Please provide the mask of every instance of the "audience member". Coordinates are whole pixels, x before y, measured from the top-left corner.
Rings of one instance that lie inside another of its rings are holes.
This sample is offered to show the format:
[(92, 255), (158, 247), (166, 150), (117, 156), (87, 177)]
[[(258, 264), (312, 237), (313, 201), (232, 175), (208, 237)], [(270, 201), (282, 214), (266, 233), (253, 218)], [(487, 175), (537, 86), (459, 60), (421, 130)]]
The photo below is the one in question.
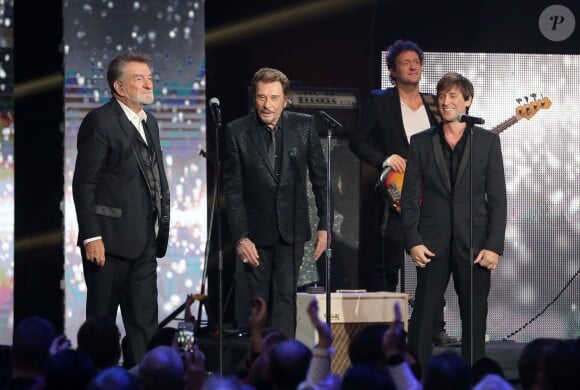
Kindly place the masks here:
[(356, 334), (350, 343), (348, 349), (348, 354), (352, 365), (372, 363), (384, 363), (384, 353), (382, 345), (382, 340), (385, 333), (388, 329), (388, 325), (381, 323), (373, 323), (365, 326)]
[(104, 369), (95, 376), (87, 387), (87, 390), (139, 390), (140, 388), (139, 384), (135, 378), (124, 368), (120, 367), (110, 367), (105, 369)]
[(289, 339), (284, 333), (277, 329), (265, 326), (267, 319), (266, 301), (261, 297), (257, 296), (252, 299), (249, 322), (250, 332), (250, 347), (247, 359), (248, 373), (246, 377), (242, 379), (242, 383), (248, 384), (259, 390), (270, 389), (271, 385), (266, 376), (266, 371), (268, 364), (270, 350), (279, 343)]
[(513, 390), (513, 386), (512, 386), (506, 381), (504, 377), (496, 374), (486, 374), (473, 388), (473, 390)]
[(40, 317), (33, 316), (24, 319), (17, 324), (14, 330), (11, 352), (12, 373), (9, 385), (10, 389), (27, 389), (33, 386), (42, 374), (44, 366), (49, 357), (49, 350), (56, 335), (53, 325), (47, 320)]
[(121, 356), (120, 335), (119, 330), (115, 322), (108, 317), (88, 318), (81, 326), (77, 334), (77, 339), (78, 349), (91, 357), (95, 366), (99, 370), (118, 365)]
[(388, 372), (382, 369), (375, 363), (361, 363), (354, 365), (346, 371), (342, 379), (341, 390), (360, 390), (364, 389), (385, 390), (395, 390), (396, 388), (390, 375)]
[(496, 375), (500, 377), (505, 379), (505, 375), (501, 367), (498, 362), (488, 357), (484, 357), (476, 361), (471, 368), (472, 386), (474, 386), (480, 382), (483, 378), (490, 374)]
[(169, 390), (183, 390), (185, 385), (184, 374), (184, 364), (180, 355), (174, 348), (167, 346), (159, 346), (146, 353), (139, 366), (139, 375), (143, 390), (156, 390), (160, 389)]
[(557, 340), (546, 348), (544, 352), (543, 389), (546, 390), (569, 389), (580, 389), (580, 339), (570, 340)]
[(201, 388), (203, 390), (241, 390), (248, 387), (240, 383), (237, 378), (218, 376), (220, 375), (211, 375), (206, 380)]
[(48, 359), (44, 372), (44, 390), (76, 390), (83, 389), (89, 384), (93, 377), (97, 374), (97, 370), (89, 356), (83, 352), (77, 350), (67, 349), (59, 352)]
[(339, 377), (331, 373), (331, 362), (333, 353), (332, 342), (333, 338), (330, 326), (320, 318), (319, 314), (318, 299), (312, 298), (307, 308), (307, 313), (314, 328), (316, 329), (318, 337), (318, 342), (312, 351), (312, 357), (306, 378), (297, 389), (302, 390), (339, 388), (341, 382)]
[(395, 302), (394, 309), (394, 320), (389, 328), (384, 334), (381, 343), (384, 355), (383, 359), (384, 363), (384, 367), (389, 373), (397, 389), (414, 390), (422, 389), (421, 384), (415, 374), (411, 371), (411, 366), (416, 366), (418, 361), (416, 357), (410, 354), (406, 342), (406, 333), (403, 328), (402, 315), (400, 305)]
[(437, 390), (452, 389), (457, 390), (470, 389), (471, 380), (470, 375), (470, 368), (464, 359), (456, 353), (451, 351), (446, 351), (431, 358), (424, 374), (423, 386), (424, 390)]
[(522, 351), (518, 361), (518, 371), (520, 384), (523, 390), (537, 390), (541, 389), (543, 374), (543, 359), (546, 348), (550, 345), (557, 341), (557, 339), (551, 338), (537, 338), (526, 345)]
[(273, 390), (295, 390), (300, 383), (305, 380), (311, 359), (312, 355), (311, 350), (298, 340), (290, 339), (275, 345), (270, 352), (268, 362), (268, 377)]

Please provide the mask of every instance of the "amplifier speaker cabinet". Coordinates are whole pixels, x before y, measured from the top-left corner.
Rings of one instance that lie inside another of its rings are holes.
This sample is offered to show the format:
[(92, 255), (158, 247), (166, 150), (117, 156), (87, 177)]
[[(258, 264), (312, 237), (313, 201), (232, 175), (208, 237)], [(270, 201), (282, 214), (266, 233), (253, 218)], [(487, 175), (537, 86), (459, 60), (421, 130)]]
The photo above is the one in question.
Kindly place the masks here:
[[(330, 291), (359, 288), (359, 237), (360, 225), (359, 221), (361, 161), (349, 150), (349, 137), (351, 132), (356, 131), (359, 103), (358, 90), (350, 88), (322, 88), (301, 86), (292, 88), (291, 101), (286, 110), (310, 114), (315, 118), (315, 123), (326, 159), (330, 155), (331, 166), (330, 177), (335, 212), (333, 225)], [(299, 279), (311, 282), (317, 281), (318, 286), (326, 287), (326, 262), (324, 255), (316, 264), (313, 274), (302, 275)], [(323, 111), (342, 124), (341, 128), (333, 130), (329, 154), (328, 129), (320, 117), (320, 111)], [(316, 227), (318, 223), (314, 198), (308, 181), (308, 198), (311, 226)], [(313, 252), (313, 239), (305, 247), (305, 259), (311, 259)], [(312, 272), (304, 266), (302, 272)]]
[[(342, 376), (351, 365), (348, 355), (348, 346), (358, 331), (369, 324), (376, 323), (391, 323), (394, 319), (394, 305), (398, 302), (401, 310), (404, 327), (407, 331), (408, 321), (408, 295), (403, 293), (379, 292), (366, 293), (345, 292), (345, 293), (331, 293), (331, 328), (334, 338), (333, 345), (335, 352), (331, 366), (333, 372)], [(296, 302), (297, 306), (297, 318), (296, 339), (304, 343), (308, 346), (314, 346), (318, 340), (316, 331), (312, 325), (307, 313), (307, 307), (313, 298), (318, 299), (319, 313), (322, 319), (326, 319), (326, 294), (318, 294), (298, 293)]]

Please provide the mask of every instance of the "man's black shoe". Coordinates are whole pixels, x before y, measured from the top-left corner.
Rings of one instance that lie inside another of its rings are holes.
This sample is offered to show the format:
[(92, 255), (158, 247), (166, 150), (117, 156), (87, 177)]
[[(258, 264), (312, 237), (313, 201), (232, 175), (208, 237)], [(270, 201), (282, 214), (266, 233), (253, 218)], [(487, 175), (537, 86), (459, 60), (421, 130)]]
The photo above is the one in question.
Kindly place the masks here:
[(433, 345), (436, 346), (452, 346), (459, 345), (461, 344), (461, 340), (459, 338), (455, 338), (448, 335), (444, 329), (433, 336)]

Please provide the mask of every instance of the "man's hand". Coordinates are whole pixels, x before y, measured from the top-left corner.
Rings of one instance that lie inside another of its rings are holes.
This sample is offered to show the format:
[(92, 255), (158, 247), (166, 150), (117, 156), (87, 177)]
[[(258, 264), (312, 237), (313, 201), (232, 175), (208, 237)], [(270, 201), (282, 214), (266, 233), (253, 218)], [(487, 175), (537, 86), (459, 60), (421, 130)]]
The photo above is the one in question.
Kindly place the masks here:
[(93, 262), (100, 267), (104, 266), (105, 262), (105, 249), (104, 244), (102, 238), (97, 240), (91, 241), (86, 244), (85, 247), (86, 261)]
[(473, 264), (479, 264), (480, 266), (489, 270), (495, 270), (499, 262), (499, 254), (487, 249), (482, 249), (478, 254)]
[(395, 154), (392, 155), (388, 157), (388, 164), (394, 172), (404, 172), (406, 168), (406, 159), (405, 159), (399, 155)]
[(426, 246), (421, 244), (422, 245), (417, 245), (410, 249), (410, 255), (411, 259), (417, 267), (424, 268), (431, 261), (431, 257), (435, 256), (435, 253), (429, 250)]
[(314, 260), (318, 260), (322, 254), (327, 248), (327, 231), (325, 230), (318, 230), (315, 237), (316, 241), (316, 244), (314, 254)]
[(248, 238), (242, 238), (237, 244), (236, 248), (236, 252), (240, 258), (242, 262), (247, 263), (256, 267), (259, 266), (259, 257), (257, 249), (254, 243)]

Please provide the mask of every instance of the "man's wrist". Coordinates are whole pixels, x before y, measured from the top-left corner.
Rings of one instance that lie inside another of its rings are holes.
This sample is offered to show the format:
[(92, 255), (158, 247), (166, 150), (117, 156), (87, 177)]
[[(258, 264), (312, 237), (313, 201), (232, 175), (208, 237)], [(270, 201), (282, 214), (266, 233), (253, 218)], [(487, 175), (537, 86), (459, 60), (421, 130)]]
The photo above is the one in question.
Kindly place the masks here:
[(241, 238), (235, 243), (235, 247), (236, 247), (241, 243), (246, 240), (248, 240), (248, 237), (245, 236)]

